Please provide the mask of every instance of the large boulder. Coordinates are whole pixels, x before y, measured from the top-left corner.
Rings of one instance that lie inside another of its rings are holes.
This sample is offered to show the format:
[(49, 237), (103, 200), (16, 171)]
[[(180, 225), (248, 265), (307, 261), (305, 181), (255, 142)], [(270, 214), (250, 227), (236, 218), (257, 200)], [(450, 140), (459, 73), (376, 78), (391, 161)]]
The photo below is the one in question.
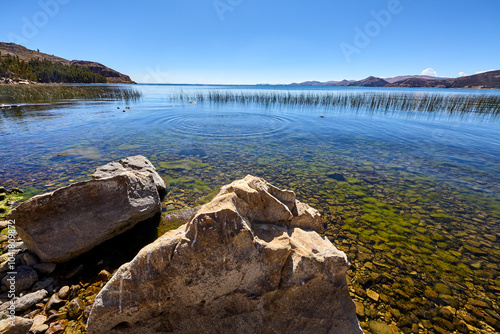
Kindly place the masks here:
[(39, 257), (42, 262), (52, 262), (57, 263), (64, 262), (86, 252), (105, 241), (128, 230), (138, 223), (152, 217), (160, 211), (160, 200), (155, 181), (152, 175), (133, 172), (124, 172), (118, 175), (107, 178), (76, 183), (60, 188), (53, 192), (35, 196), (21, 204), (9, 214), (8, 219), (15, 220), (16, 230), (28, 249)]
[(161, 177), (152, 163), (145, 157), (141, 155), (137, 155), (122, 159), (117, 162), (111, 162), (96, 169), (92, 176), (93, 179), (100, 179), (107, 178), (125, 173), (131, 171), (147, 175), (151, 175), (157, 188), (161, 201), (166, 194), (166, 188), (164, 180)]
[(333, 246), (331, 242), (314, 231), (322, 228), (318, 211), (297, 201), (293, 192), (279, 189), (256, 177), (248, 176), (243, 180), (236, 181), (222, 188), (213, 200), (199, 209), (190, 222), (173, 231), (168, 232), (153, 243), (143, 248), (131, 262), (120, 267), (96, 298), (87, 323), (88, 334), (109, 333), (297, 333), (362, 333), (355, 312), (355, 305), (349, 295), (345, 277), (349, 264), (345, 254)]

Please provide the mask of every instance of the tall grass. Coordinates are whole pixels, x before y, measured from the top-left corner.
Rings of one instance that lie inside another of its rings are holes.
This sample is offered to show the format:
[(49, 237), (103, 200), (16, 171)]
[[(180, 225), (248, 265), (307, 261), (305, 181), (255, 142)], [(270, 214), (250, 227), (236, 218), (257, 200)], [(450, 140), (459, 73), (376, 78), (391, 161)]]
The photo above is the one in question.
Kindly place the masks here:
[(495, 116), (500, 116), (500, 95), (482, 94), (443, 94), (418, 92), (414, 93), (382, 92), (360, 93), (338, 93), (296, 92), (252, 92), (211, 91), (189, 95), (181, 93), (174, 97), (182, 101), (224, 103), (233, 103), (271, 105), (312, 106), (331, 108), (340, 108), (354, 110), (375, 111), (434, 112), (441, 112), (459, 114), (474, 113)]
[(78, 85), (40, 84), (34, 85), (0, 85), (0, 103), (14, 103), (18, 104), (25, 103), (50, 103), (63, 101), (80, 100), (114, 100), (133, 101), (141, 98), (142, 93), (132, 87), (126, 86), (90, 85)]

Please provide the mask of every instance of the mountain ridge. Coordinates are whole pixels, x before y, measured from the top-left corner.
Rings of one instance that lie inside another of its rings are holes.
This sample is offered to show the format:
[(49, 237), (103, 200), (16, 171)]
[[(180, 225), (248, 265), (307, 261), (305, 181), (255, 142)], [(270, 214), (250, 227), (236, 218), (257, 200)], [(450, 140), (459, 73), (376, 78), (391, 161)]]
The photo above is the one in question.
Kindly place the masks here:
[(325, 82), (315, 81), (307, 81), (299, 83), (293, 83), (288, 85), (295, 86), (344, 86), (367, 87), (395, 87), (418, 88), (467, 88), (490, 89), (500, 89), (500, 70), (495, 70), (472, 75), (453, 78), (445, 78), (422, 75), (409, 75), (386, 78), (382, 78), (371, 76), (358, 81), (352, 80), (332, 81)]

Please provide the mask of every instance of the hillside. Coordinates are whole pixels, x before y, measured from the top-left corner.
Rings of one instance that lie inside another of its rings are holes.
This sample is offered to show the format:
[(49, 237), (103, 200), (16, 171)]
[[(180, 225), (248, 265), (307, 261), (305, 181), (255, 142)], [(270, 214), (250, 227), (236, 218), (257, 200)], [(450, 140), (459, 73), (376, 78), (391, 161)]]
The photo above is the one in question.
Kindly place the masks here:
[(389, 84), (388, 82), (383, 79), (371, 76), (367, 78), (362, 80), (353, 82), (348, 85), (349, 86), (368, 87), (384, 87)]
[(395, 87), (418, 88), (460, 88), (493, 89), (500, 89), (500, 71), (491, 71), (473, 75), (454, 78), (444, 78), (420, 75), (410, 76), (411, 75), (388, 78), (380, 78), (371, 76), (365, 79), (357, 81), (347, 81), (349, 80), (324, 82), (312, 81), (290, 84), (294, 86), (347, 86), (370, 87)]
[(407, 75), (403, 76), (398, 76), (386, 78), (382, 78), (389, 83), (393, 83), (406, 80), (409, 79), (414, 79), (414, 78), (418, 79), (437, 80), (444, 80), (449, 78), (446, 78), (436, 77), (425, 75), (417, 75), (419, 76), (413, 75)]
[(388, 87), (424, 87), (447, 88), (477, 88), (496, 89), (500, 89), (500, 71), (491, 71), (473, 75), (454, 78), (450, 78), (441, 80), (418, 78), (414, 78), (396, 82), (392, 84), (388, 85)]
[[(48, 63), (46, 62), (54, 63), (53, 67), (60, 68), (65, 68), (64, 72), (68, 70), (67, 68), (56, 65), (58, 64), (68, 66), (77, 66), (83, 68), (85, 73), (85, 69), (97, 74), (97, 78), (104, 77), (106, 83), (135, 84), (135, 82), (131, 80), (129, 76), (120, 73), (99, 63), (90, 61), (76, 60), (71, 61), (63, 58), (32, 50), (28, 49), (23, 46), (17, 44), (0, 42), (0, 51), (2, 59), (9, 55), (15, 58), (18, 57), (20, 61), (23, 61), (27, 63), (33, 60), (37, 60), (42, 63)], [(23, 79), (30, 79), (30, 77), (20, 77)], [(90, 81), (81, 81), (85, 83)], [(94, 81), (98, 83), (102, 81)]]

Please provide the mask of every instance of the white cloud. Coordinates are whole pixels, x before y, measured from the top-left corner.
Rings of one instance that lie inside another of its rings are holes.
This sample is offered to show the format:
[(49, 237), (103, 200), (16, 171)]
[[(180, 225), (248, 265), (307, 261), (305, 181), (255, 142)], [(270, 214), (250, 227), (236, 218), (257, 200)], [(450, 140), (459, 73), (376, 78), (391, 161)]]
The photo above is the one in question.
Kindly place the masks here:
[(479, 74), (488, 72), (492, 71), (496, 71), (493, 69), (489, 69), (491, 70), (481, 71), (475, 72), (475, 74)]
[(459, 76), (462, 77), (463, 76), (467, 76), (467, 74), (463, 72), (459, 72)]
[(432, 68), (428, 68), (426, 69), (421, 72), (421, 75), (433, 76), (437, 76), (437, 72), (433, 69)]

